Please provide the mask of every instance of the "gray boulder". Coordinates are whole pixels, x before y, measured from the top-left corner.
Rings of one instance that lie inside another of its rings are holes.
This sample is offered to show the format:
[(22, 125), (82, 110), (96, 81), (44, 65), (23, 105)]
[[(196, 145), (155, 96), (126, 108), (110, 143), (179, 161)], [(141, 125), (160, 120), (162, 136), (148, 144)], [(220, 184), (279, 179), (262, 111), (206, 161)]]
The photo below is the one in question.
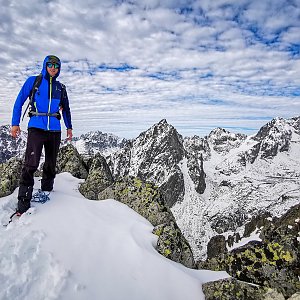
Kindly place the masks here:
[(22, 168), (22, 160), (17, 158), (11, 158), (5, 163), (0, 164), (0, 172), (1, 176), (0, 181), (0, 197), (3, 197), (11, 194), (18, 186)]
[(72, 144), (68, 144), (68, 145), (61, 147), (58, 155), (57, 162), (57, 172), (59, 173), (63, 172), (67, 172), (71, 173), (74, 177), (82, 179), (86, 179), (88, 175), (88, 169), (86, 164), (83, 159), (80, 155), (77, 150)]
[(285, 299), (283, 295), (275, 290), (264, 287), (257, 285), (253, 285), (246, 282), (239, 281), (233, 278), (231, 278), (203, 284), (203, 291), (205, 295), (205, 300), (283, 300)]
[(95, 155), (90, 164), (89, 171), (87, 178), (84, 183), (81, 184), (79, 190), (86, 198), (93, 200), (98, 200), (98, 194), (113, 183), (113, 177), (104, 157), (99, 153)]

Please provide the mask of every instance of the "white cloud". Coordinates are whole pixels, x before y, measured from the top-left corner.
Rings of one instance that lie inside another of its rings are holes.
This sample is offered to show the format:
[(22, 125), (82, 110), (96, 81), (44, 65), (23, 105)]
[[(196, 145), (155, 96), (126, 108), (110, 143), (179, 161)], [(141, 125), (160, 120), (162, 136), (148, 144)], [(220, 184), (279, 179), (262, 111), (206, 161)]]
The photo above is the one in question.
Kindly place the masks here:
[(270, 118), (277, 116), (292, 117), (300, 111), (300, 53), (299, 42), (300, 30), (299, 17), (300, 1), (276, 1), (246, 0), (237, 2), (232, 0), (204, 1), (160, 1), (156, 0), (128, 1), (61, 1), (42, 1), (32, 0), (24, 2), (0, 0), (1, 9), (0, 40), (1, 57), (0, 82), (0, 101), (1, 113), (0, 124), (9, 123), (13, 102), (27, 76), (39, 73), (44, 57), (48, 54), (57, 54), (63, 61), (60, 79), (67, 85), (73, 113), (73, 122), (77, 134), (90, 130), (101, 130), (132, 137), (161, 119), (166, 118), (185, 134), (206, 134), (208, 129), (216, 126), (256, 130)]

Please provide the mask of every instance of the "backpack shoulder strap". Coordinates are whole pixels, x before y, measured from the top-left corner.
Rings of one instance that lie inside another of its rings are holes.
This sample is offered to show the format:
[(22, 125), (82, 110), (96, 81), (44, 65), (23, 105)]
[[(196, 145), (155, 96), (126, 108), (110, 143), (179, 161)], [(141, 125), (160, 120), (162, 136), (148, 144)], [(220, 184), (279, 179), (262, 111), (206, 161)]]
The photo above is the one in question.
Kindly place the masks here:
[(22, 118), (22, 122), (23, 120), (25, 115), (30, 105), (33, 105), (34, 99), (35, 94), (39, 88), (40, 84), (41, 86), (42, 76), (43, 78), (42, 74), (40, 74), (36, 76), (34, 83), (29, 95), (29, 101), (27, 106), (24, 112)]
[(33, 86), (32, 91), (31, 89), (29, 97), (30, 103), (31, 104), (33, 104), (34, 100), (35, 93), (37, 92), (41, 84), (42, 78), (42, 74), (40, 74), (36, 76)]

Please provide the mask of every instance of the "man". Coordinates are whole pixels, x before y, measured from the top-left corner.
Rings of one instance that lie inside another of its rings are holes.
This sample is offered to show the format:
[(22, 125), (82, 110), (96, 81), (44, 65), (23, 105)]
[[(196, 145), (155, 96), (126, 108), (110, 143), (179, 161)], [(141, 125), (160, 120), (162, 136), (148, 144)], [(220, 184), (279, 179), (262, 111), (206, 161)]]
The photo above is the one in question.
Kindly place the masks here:
[[(54, 182), (57, 156), (61, 139), (60, 110), (62, 111), (63, 118), (67, 131), (67, 139), (72, 140), (72, 130), (71, 115), (68, 98), (65, 88), (57, 79), (60, 73), (61, 67), (61, 62), (59, 58), (53, 55), (50, 55), (45, 58), (41, 75), (41, 82), (30, 104), (28, 131), (27, 145), (25, 155), (25, 159), (20, 180), (18, 196), (18, 201), (17, 214), (21, 215), (30, 208), (30, 203), (32, 196), (34, 181), (34, 174), (39, 165), (42, 149), (44, 146), (45, 158), (41, 186), (41, 191), (52, 191)], [(23, 104), (29, 96), (35, 84), (36, 76), (31, 76), (26, 81), (20, 91), (14, 105), (12, 119), (11, 135), (15, 138), (20, 134), (20, 128), (19, 126)]]

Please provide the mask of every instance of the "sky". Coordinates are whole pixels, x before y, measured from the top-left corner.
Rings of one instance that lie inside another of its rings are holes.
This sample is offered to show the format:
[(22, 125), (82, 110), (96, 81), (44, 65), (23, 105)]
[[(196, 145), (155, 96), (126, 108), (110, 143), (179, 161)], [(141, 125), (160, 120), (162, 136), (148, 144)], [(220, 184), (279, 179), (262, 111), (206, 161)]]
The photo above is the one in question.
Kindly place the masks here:
[[(175, 300), (192, 299), (205, 300), (202, 290), (202, 283), (230, 277), (225, 271), (215, 272), (207, 270), (195, 270), (187, 268), (164, 257), (157, 252), (155, 248), (157, 237), (152, 233), (153, 227), (147, 220), (125, 205), (112, 199), (100, 201), (87, 200), (78, 192), (78, 184), (83, 181), (73, 177), (68, 173), (61, 173), (56, 177), (55, 189), (50, 196), (51, 200), (44, 204), (33, 203), (29, 214), (25, 214), (11, 223), (6, 227), (0, 225), (0, 295), (0, 299), (29, 300), (52, 300), (56, 299), (65, 300), (107, 299), (112, 300), (126, 299), (135, 300), (164, 300), (171, 299)], [(15, 208), (17, 196), (17, 189), (13, 194), (6, 197), (0, 198), (0, 221), (3, 225)], [(39, 183), (37, 179), (35, 189), (39, 188)]]
[[(214, 128), (221, 127), (233, 132), (252, 134), (275, 117), (291, 118), (300, 115), (300, 0), (195, 0), (138, 0), (125, 1), (119, 0), (43, 0), (12, 1), (0, 0), (1, 7), (0, 40), (0, 125), (9, 124), (14, 101), (22, 85), (28, 76), (39, 73), (45, 56), (53, 53), (62, 59), (62, 69), (59, 80), (66, 85), (71, 106), (74, 131), (75, 135), (97, 130), (128, 138), (134, 138), (162, 119), (167, 119), (183, 136), (206, 135)], [(26, 129), (27, 120), (21, 123), (21, 128)]]

